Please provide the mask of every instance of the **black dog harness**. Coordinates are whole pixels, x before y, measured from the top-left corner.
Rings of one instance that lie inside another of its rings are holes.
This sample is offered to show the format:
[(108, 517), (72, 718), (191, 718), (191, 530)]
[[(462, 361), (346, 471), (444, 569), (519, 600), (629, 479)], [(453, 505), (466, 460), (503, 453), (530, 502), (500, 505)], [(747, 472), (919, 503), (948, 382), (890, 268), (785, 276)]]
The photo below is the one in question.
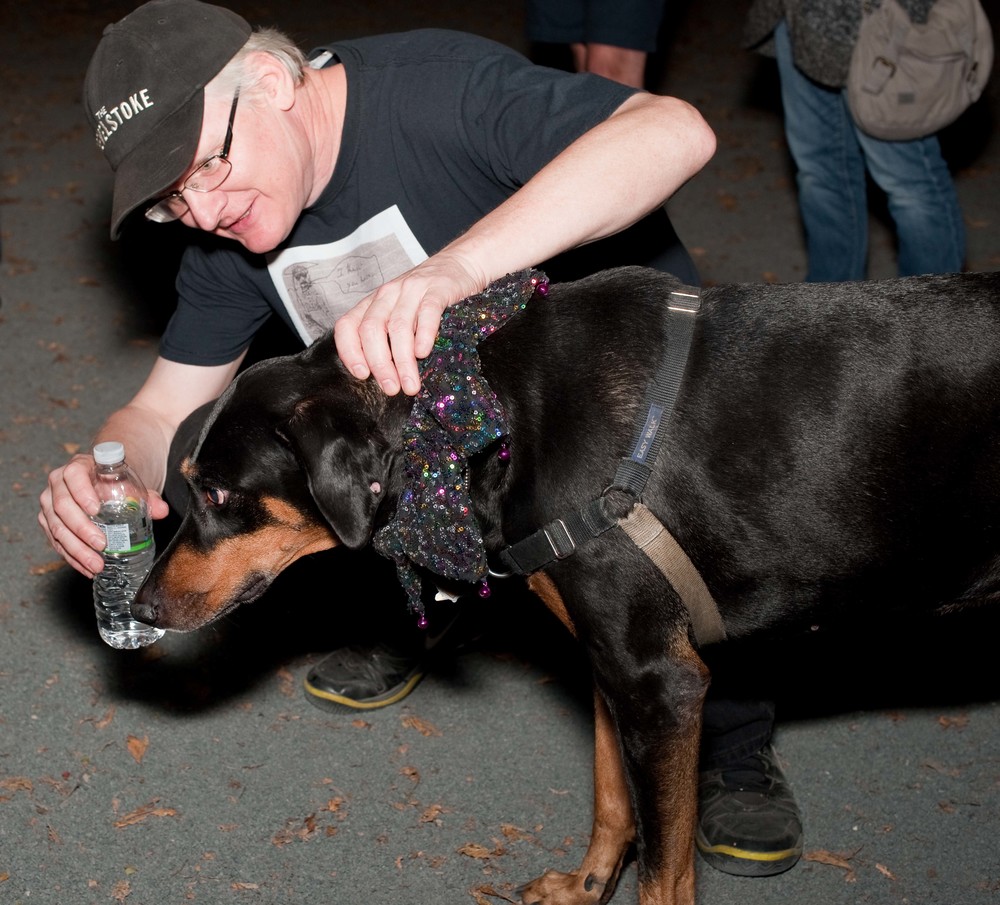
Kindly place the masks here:
[[(552, 521), (526, 538), (504, 549), (498, 556), (509, 573), (528, 575), (551, 563), (571, 556), (580, 545), (616, 526), (620, 527), (663, 573), (688, 610), (696, 643), (703, 645), (724, 640), (726, 635), (718, 607), (693, 563), (669, 532), (640, 500), (662, 442), (665, 426), (671, 418), (688, 359), (695, 323), (701, 300), (699, 289), (684, 287), (671, 292), (668, 307), (668, 333), (666, 354), (647, 392), (644, 421), (640, 424), (630, 455), (621, 459), (612, 485), (580, 509)], [(607, 512), (606, 493), (611, 489), (624, 491), (633, 501), (630, 511), (623, 519)]]

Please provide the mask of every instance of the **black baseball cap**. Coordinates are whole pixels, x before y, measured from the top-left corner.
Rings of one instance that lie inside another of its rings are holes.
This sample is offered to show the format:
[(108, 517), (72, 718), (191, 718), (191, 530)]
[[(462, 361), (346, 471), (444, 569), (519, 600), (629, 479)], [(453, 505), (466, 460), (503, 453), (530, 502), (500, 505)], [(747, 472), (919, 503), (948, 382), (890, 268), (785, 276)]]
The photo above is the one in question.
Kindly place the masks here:
[(192, 0), (151, 0), (105, 30), (87, 71), (84, 86), (84, 107), (97, 142), (115, 173), (111, 236), (117, 238), (124, 220), (132, 211), (172, 186), (192, 163), (201, 134), (204, 106), (204, 88), (250, 38), (252, 28), (243, 18), (228, 9)]

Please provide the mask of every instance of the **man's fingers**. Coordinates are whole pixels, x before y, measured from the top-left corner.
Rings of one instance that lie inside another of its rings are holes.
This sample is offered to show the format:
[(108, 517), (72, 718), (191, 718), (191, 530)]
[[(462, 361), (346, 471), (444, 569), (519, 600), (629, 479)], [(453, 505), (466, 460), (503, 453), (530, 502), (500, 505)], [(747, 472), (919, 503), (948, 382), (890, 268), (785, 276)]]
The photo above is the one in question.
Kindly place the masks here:
[(155, 520), (163, 519), (169, 514), (170, 510), (169, 504), (164, 500), (160, 493), (151, 490), (148, 494), (147, 501), (150, 517)]
[(358, 309), (354, 309), (337, 320), (334, 329), (334, 338), (338, 354), (346, 368), (357, 378), (363, 380), (370, 376), (370, 370), (365, 359), (358, 326), (362, 314), (354, 314)]
[(359, 330), (364, 356), (371, 373), (387, 395), (394, 395), (399, 392), (400, 384), (393, 358), (393, 351), (390, 347), (388, 329), (384, 320), (377, 317), (375, 306), (373, 306), (360, 325)]
[(371, 374), (387, 394), (394, 395), (401, 389), (409, 395), (415, 395), (420, 389), (420, 376), (417, 361), (430, 355), (439, 329), (441, 316), (446, 307), (482, 288), (470, 271), (454, 258), (434, 256), (404, 275), (383, 285), (337, 321), (335, 332), (338, 353), (346, 367), (361, 380)]

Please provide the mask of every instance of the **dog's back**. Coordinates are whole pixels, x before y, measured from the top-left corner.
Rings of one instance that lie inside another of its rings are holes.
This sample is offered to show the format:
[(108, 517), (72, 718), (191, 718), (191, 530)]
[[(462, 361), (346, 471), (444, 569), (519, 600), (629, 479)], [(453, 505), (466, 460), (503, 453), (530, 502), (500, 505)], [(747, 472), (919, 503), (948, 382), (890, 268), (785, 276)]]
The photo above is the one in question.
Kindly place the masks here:
[[(733, 636), (830, 606), (941, 605), (996, 593), (1000, 539), (1000, 273), (922, 277), (871, 283), (722, 286), (705, 290), (686, 380), (646, 500), (704, 572)], [(602, 492), (632, 437), (646, 386), (659, 362), (665, 343), (665, 299), (677, 282), (662, 274), (628, 267), (554, 289), (482, 346), (484, 371), (512, 414), (511, 472), (504, 479), (504, 542), (510, 542)], [(497, 465), (488, 463), (489, 486), (495, 486)]]

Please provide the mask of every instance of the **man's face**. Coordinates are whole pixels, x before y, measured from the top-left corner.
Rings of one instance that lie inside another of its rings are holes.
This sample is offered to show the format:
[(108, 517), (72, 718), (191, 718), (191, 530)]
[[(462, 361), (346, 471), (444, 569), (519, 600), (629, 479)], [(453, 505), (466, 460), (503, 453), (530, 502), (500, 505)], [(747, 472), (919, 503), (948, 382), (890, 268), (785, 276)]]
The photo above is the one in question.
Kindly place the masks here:
[[(273, 250), (287, 237), (299, 216), (308, 203), (311, 171), (308, 143), (287, 111), (278, 110), (270, 98), (265, 96), (241, 98), (233, 120), (232, 139), (228, 157), (232, 169), (223, 185), (210, 192), (183, 191), (189, 210), (180, 218), (185, 225), (238, 241), (252, 252), (263, 253)], [(206, 95), (201, 137), (192, 164), (173, 189), (178, 189), (202, 163), (222, 150), (232, 99)]]

